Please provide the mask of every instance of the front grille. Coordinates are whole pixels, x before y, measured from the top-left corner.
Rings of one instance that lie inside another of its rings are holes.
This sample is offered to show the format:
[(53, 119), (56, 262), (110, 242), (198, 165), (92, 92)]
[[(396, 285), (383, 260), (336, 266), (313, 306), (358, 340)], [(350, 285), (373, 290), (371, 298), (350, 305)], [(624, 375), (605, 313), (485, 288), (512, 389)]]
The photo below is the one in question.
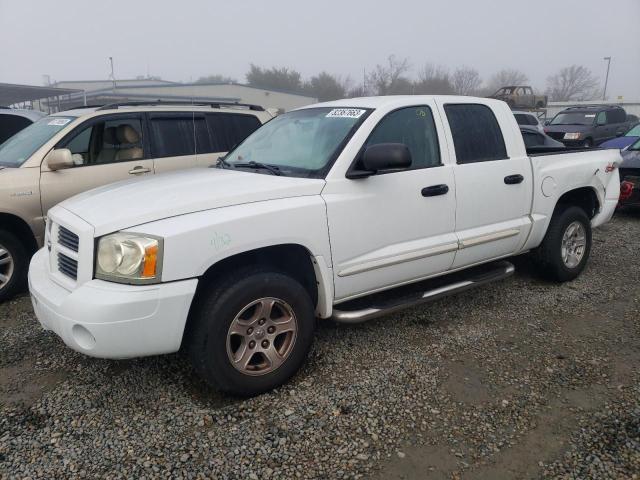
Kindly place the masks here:
[(58, 231), (58, 243), (68, 248), (73, 251), (78, 252), (79, 236), (62, 226), (59, 226)]
[(75, 260), (59, 252), (58, 255), (58, 270), (62, 273), (71, 278), (77, 281), (77, 274), (78, 264), (77, 260)]

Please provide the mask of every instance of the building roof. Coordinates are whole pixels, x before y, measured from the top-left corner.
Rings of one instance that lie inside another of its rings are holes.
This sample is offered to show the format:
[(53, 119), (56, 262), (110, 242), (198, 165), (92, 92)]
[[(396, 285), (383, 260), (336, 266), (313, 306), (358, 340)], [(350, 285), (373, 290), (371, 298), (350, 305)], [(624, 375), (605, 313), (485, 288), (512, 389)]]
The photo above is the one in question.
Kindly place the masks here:
[(59, 88), (16, 84), (0, 83), (0, 105), (11, 105), (21, 102), (41, 99), (76, 93), (82, 91), (77, 89)]

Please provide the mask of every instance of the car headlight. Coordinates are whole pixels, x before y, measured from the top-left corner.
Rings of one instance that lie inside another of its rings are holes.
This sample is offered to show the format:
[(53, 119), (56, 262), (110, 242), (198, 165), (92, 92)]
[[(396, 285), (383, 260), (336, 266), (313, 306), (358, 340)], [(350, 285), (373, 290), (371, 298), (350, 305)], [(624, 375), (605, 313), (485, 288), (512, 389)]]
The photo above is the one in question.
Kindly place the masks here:
[(160, 282), (161, 276), (163, 242), (161, 238), (132, 233), (119, 232), (99, 238), (96, 255), (95, 274), (96, 278), (114, 282), (135, 284)]
[(562, 137), (566, 140), (576, 140), (580, 139), (581, 134), (580, 132), (576, 132), (574, 133), (565, 133), (564, 137)]

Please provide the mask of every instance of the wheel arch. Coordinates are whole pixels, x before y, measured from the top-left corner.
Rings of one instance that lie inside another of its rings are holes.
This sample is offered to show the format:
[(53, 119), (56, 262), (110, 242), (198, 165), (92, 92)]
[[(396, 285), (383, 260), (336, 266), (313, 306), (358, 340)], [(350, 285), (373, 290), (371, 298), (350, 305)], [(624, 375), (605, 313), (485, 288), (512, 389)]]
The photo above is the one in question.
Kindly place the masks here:
[(585, 186), (570, 190), (564, 193), (559, 197), (554, 210), (554, 214), (559, 210), (557, 209), (567, 206), (576, 206), (582, 208), (591, 220), (599, 211), (601, 206), (599, 197), (595, 189), (589, 186)]
[(331, 315), (331, 307), (333, 295), (333, 286), (327, 266), (323, 264), (325, 259), (313, 255), (307, 247), (294, 243), (274, 244), (234, 254), (219, 260), (208, 267), (200, 277), (185, 328), (186, 333), (189, 328), (193, 311), (199, 303), (199, 298), (216, 279), (226, 275), (233, 271), (248, 265), (265, 265), (290, 276), (298, 281), (308, 292), (319, 316), (324, 317)]
[(38, 244), (35, 236), (31, 228), (23, 219), (16, 215), (4, 212), (0, 212), (0, 229), (5, 230), (17, 236), (24, 244), (27, 249), (27, 253), (32, 254), (36, 252), (38, 248)]

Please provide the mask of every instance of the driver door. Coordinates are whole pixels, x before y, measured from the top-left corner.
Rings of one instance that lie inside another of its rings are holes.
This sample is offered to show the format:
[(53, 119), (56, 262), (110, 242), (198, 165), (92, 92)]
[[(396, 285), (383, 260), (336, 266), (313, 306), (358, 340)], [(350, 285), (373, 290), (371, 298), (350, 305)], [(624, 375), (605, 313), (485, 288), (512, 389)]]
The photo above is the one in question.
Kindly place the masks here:
[(42, 209), (44, 215), (53, 206), (74, 195), (99, 186), (122, 180), (153, 174), (153, 160), (148, 158), (142, 116), (137, 114), (118, 114), (98, 117), (81, 124), (58, 143), (55, 148), (67, 148), (71, 151), (74, 162), (73, 168), (51, 171), (44, 161), (41, 167), (41, 175), (40, 184)]

